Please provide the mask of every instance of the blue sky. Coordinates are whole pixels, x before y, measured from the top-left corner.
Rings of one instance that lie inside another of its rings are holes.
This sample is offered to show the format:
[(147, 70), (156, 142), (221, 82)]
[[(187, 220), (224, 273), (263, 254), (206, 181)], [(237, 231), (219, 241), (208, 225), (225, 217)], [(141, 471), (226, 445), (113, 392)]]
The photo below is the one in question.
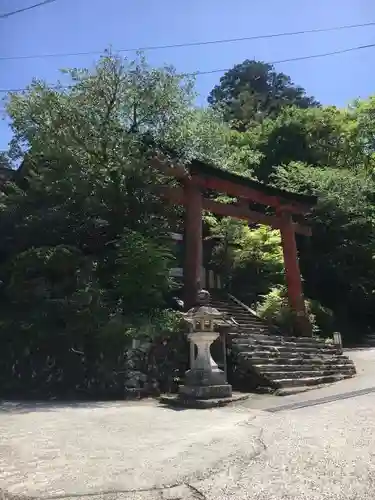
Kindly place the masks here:
[[(304, 30), (375, 21), (375, 7), (372, 0), (289, 0), (282, 2), (275, 0), (260, 1), (238, 0), (230, 2), (222, 0), (58, 0), (51, 4), (0, 20), (0, 57), (37, 54), (102, 50), (111, 45), (114, 49), (189, 42), (225, 38), (243, 37), (278, 32)], [(175, 65), (178, 70), (186, 72), (231, 67), (247, 58), (271, 61), (343, 49), (354, 46), (375, 43), (375, 26), (352, 30), (226, 44), (153, 51), (147, 53), (149, 62), (154, 65), (166, 63)], [(358, 96), (364, 98), (375, 93), (375, 48), (321, 59), (279, 64), (275, 68), (290, 75), (294, 81), (304, 87), (322, 103), (343, 106)], [(93, 63), (95, 56), (79, 56), (38, 59), (0, 61), (0, 89), (25, 87), (34, 76), (53, 82), (58, 78), (58, 69), (62, 67), (87, 67)], [(203, 104), (210, 90), (218, 81), (221, 74), (199, 76), (197, 80), (198, 102)], [(38, 0), (0, 0), (0, 14), (36, 3)], [(0, 121), (0, 150), (5, 148), (11, 136), (7, 124)]]

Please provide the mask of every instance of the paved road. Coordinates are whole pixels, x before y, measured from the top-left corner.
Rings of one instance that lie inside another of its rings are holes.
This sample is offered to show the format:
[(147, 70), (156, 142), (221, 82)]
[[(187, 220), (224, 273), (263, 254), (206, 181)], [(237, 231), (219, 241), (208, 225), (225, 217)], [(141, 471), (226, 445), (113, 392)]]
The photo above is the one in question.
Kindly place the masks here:
[[(176, 411), (158, 407), (151, 402), (139, 404), (38, 405), (17, 405), (3, 404), (0, 408), (0, 488), (16, 495), (29, 495), (41, 498), (59, 497), (97, 500), (128, 499), (132, 500), (191, 499), (221, 500), (228, 499), (307, 499), (362, 499), (374, 499), (375, 493), (375, 392), (318, 404), (314, 400), (329, 396), (327, 388), (296, 397), (282, 398), (282, 403), (309, 401), (309, 406), (272, 412), (248, 408), (251, 403), (225, 409)], [(341, 384), (341, 393), (371, 388), (371, 374), (375, 365), (375, 350), (361, 353), (364, 368), (356, 380)]]

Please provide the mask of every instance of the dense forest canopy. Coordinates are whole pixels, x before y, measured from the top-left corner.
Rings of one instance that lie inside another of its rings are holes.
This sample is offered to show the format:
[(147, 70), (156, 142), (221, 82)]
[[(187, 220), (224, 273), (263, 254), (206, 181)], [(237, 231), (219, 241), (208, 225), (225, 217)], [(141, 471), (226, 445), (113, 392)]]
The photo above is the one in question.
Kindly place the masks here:
[[(168, 181), (148, 167), (149, 143), (162, 144), (185, 162), (195, 157), (238, 173), (293, 191), (319, 195), (319, 204), (309, 218), (313, 229), (312, 239), (298, 241), (307, 301), (316, 332), (329, 335), (338, 324), (355, 325), (343, 335), (358, 335), (375, 326), (375, 211), (375, 96), (354, 102), (345, 109), (323, 106), (271, 65), (247, 60), (227, 72), (210, 94), (207, 108), (196, 108), (194, 82), (171, 67), (151, 68), (142, 57), (130, 62), (106, 53), (94, 68), (65, 70), (72, 85), (52, 87), (39, 80), (33, 81), (25, 92), (9, 94), (6, 104), (13, 133), (8, 153), (0, 158), (3, 171), (15, 162), (23, 164), (12, 182), (2, 176), (0, 225), (2, 237), (0, 249), (0, 348), (4, 359), (0, 369), (0, 383), (5, 387), (21, 386), (27, 378), (33, 387), (43, 383), (55, 388), (72, 387), (87, 391), (120, 387), (124, 356), (133, 337), (168, 334), (177, 328), (178, 316), (165, 308), (174, 286), (168, 274), (173, 261), (168, 235), (180, 217), (179, 211), (162, 203), (153, 187)], [(245, 223), (206, 214), (204, 223), (212, 234), (218, 236), (211, 265), (225, 275), (226, 285), (274, 321), (283, 321), (286, 305), (282, 255), (278, 232), (265, 227), (249, 228)]]

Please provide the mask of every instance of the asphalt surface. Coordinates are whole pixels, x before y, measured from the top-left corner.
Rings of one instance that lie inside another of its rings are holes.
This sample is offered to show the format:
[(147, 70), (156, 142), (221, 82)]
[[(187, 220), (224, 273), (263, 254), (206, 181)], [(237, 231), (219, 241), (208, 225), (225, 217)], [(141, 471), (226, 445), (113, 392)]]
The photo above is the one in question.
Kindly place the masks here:
[(67, 405), (18, 405), (6, 403), (0, 406), (0, 486), (7, 495), (26, 496), (41, 498), (85, 498), (94, 500), (231, 499), (349, 499), (372, 500), (375, 496), (375, 379), (372, 375), (375, 367), (375, 350), (350, 353), (357, 362), (359, 375), (354, 379), (303, 394), (282, 398), (254, 398), (243, 404), (216, 410), (187, 410), (177, 411), (159, 407), (153, 401), (136, 404), (118, 403)]

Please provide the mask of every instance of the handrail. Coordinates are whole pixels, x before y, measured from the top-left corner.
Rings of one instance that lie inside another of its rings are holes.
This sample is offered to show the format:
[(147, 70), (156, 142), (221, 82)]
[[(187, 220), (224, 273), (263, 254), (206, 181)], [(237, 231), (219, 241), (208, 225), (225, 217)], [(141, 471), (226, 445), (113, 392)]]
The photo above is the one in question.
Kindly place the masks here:
[(252, 309), (248, 306), (242, 302), (237, 298), (231, 294), (229, 293), (228, 292), (228, 297), (239, 305), (245, 309), (253, 315), (258, 318), (261, 319), (257, 313)]

